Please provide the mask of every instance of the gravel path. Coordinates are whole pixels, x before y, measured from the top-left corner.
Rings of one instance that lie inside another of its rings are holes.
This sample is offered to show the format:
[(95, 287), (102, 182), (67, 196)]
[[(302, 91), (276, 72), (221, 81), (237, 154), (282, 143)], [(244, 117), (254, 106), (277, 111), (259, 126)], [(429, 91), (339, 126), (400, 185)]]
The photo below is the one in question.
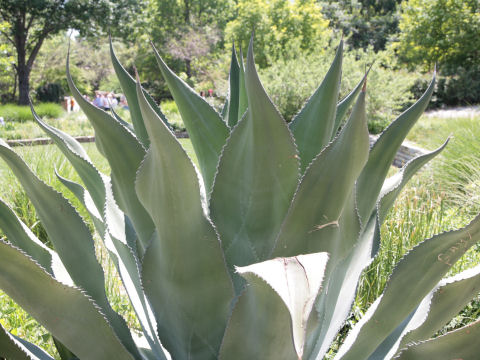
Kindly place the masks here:
[(471, 118), (476, 116), (480, 116), (480, 104), (475, 106), (471, 106), (451, 108), (432, 110), (424, 113), (426, 117), (434, 117), (445, 118), (464, 117)]

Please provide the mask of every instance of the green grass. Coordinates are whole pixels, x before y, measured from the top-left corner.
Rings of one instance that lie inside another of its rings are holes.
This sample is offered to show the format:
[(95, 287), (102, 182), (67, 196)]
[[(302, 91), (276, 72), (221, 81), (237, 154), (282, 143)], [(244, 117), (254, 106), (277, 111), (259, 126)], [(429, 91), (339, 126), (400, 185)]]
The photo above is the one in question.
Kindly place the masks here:
[(184, 131), (185, 129), (183, 122), (176, 104), (173, 100), (164, 100), (160, 105), (160, 107), (162, 111), (175, 131)]
[[(95, 134), (92, 127), (83, 113), (79, 112), (73, 113), (68, 113), (64, 112), (59, 118), (43, 118), (47, 123), (73, 136), (91, 136)], [(33, 121), (19, 122), (6, 122), (4, 126), (0, 126), (0, 137), (7, 140), (43, 138), (47, 137), (44, 131)]]
[[(23, 106), (12, 104), (7, 104), (5, 105), (0, 105), (0, 117), (3, 117), (5, 122), (22, 122), (33, 121), (33, 117), (29, 106)], [(42, 117), (55, 118), (59, 118), (65, 112), (59, 104), (51, 103), (42, 103), (35, 106), (35, 111)]]

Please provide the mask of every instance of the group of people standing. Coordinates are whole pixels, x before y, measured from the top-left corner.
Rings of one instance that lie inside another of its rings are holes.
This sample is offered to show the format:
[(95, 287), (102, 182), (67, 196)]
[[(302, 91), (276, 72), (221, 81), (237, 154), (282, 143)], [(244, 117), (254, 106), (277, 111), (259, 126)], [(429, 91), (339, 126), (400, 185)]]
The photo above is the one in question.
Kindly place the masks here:
[(125, 95), (121, 94), (122, 95), (116, 95), (110, 92), (95, 91), (95, 98), (92, 102), (92, 104), (102, 109), (107, 111), (120, 105), (122, 108), (128, 109), (127, 101)]

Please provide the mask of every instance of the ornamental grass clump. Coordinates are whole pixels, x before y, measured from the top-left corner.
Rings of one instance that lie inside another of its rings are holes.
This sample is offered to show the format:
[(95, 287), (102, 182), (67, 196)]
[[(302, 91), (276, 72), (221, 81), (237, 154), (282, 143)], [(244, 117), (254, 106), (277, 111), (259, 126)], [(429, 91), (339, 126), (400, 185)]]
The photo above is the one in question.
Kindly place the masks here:
[[(129, 104), (132, 124), (85, 101), (66, 70), (70, 90), (94, 128), (98, 150), (110, 163), (111, 175), (100, 173), (74, 138), (48, 125), (33, 112), (35, 119), (66, 156), (81, 177), (83, 185), (59, 176), (60, 181), (71, 190), (86, 208), (119, 273), (142, 329), (141, 337), (131, 332), (123, 318), (112, 309), (105, 294), (104, 273), (95, 255), (93, 237), (78, 213), (62, 195), (41, 181), (5, 142), (0, 140), (0, 155), (18, 178), (34, 206), (54, 249), (44, 246), (4, 202), (0, 202), (0, 226), (8, 237), (0, 242), (0, 287), (53, 334), (61, 359), (324, 359), (350, 311), (361, 274), (377, 254), (380, 243), (380, 226), (399, 193), (412, 176), (447, 145), (410, 161), (400, 172), (386, 180), (388, 170), (401, 143), (427, 105), (433, 91), (434, 79), (419, 101), (398, 117), (382, 134), (370, 150), (365, 112), (366, 78), (362, 79), (349, 95), (338, 104), (343, 48), (341, 43), (323, 82), (288, 126), (265, 92), (256, 72), (251, 43), (245, 64), (233, 49), (228, 100), (220, 115), (168, 68), (154, 48), (159, 68), (174, 98), (198, 158), (198, 170), (179, 143), (163, 113), (138, 81), (128, 74), (111, 51), (113, 65)], [(480, 321), (432, 340), (432, 336), (480, 291), (480, 266), (448, 279), (442, 279), (454, 263), (480, 239), (480, 216), (464, 228), (428, 238), (403, 257), (392, 273), (383, 292), (342, 343), (334, 359), (473, 359), (479, 352)], [(50, 354), (0, 328), (0, 356), (15, 359), (52, 359)]]

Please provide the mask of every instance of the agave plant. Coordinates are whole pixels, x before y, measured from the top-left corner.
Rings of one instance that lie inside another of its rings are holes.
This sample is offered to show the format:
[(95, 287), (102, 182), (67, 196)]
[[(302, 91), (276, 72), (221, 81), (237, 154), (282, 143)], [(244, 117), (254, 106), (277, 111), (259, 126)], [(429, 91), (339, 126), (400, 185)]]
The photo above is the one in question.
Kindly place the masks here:
[[(198, 170), (175, 137), (164, 114), (136, 80), (128, 74), (111, 51), (113, 65), (129, 103), (132, 124), (123, 121), (117, 114), (105, 112), (86, 102), (73, 83), (67, 67), (67, 77), (71, 92), (93, 125), (98, 149), (110, 163), (111, 176), (100, 173), (74, 138), (48, 125), (33, 112), (36, 120), (66, 156), (81, 177), (83, 186), (59, 176), (60, 181), (77, 196), (86, 208), (117, 269), (141, 326), (141, 337), (133, 333), (106, 300), (103, 269), (95, 257), (93, 237), (77, 212), (62, 195), (43, 183), (4, 141), (0, 141), (0, 154), (23, 185), (55, 249), (43, 245), (4, 202), (0, 202), (0, 224), (8, 238), (0, 241), (0, 287), (51, 332), (62, 359), (324, 359), (350, 312), (362, 270), (371, 263), (380, 246), (380, 226), (399, 193), (412, 176), (447, 145), (412, 160), (395, 176), (385, 178), (399, 145), (429, 103), (435, 80), (416, 104), (399, 116), (383, 133), (370, 150), (365, 113), (366, 79), (362, 79), (349, 95), (338, 104), (343, 49), (341, 42), (332, 64), (322, 83), (289, 125), (285, 122), (263, 89), (255, 68), (251, 43), (245, 64), (233, 48), (228, 99), (220, 115), (170, 70), (153, 47), (162, 74), (179, 109), (198, 159)], [(474, 359), (479, 352), (480, 321), (432, 340), (432, 336), (480, 290), (480, 266), (443, 281), (448, 270), (480, 237), (480, 217), (464, 228), (432, 237), (414, 248), (398, 263), (383, 292), (342, 343), (334, 359)], [(48, 353), (1, 328), (0, 333), (0, 356), (9, 359), (53, 359)]]

